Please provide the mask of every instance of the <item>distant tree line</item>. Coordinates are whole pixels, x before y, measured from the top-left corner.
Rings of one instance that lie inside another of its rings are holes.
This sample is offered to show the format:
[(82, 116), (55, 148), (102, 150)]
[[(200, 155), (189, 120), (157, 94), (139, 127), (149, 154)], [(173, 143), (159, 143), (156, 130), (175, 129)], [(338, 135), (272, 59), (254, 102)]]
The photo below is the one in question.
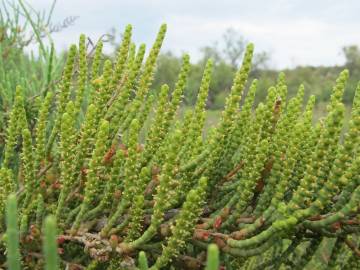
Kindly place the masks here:
[[(223, 35), (221, 40), (209, 46), (201, 48), (201, 59), (192, 63), (185, 99), (186, 104), (190, 105), (194, 104), (199, 87), (199, 83), (205, 66), (206, 60), (211, 57), (214, 61), (214, 67), (208, 104), (208, 108), (213, 109), (221, 109), (229, 92), (235, 72), (242, 58), (247, 41), (233, 29), (228, 29)], [(346, 60), (344, 66), (321, 66), (317, 67), (309, 66), (299, 66), (292, 69), (285, 69), (286, 79), (289, 86), (289, 97), (294, 96), (300, 84), (304, 84), (306, 95), (315, 94), (317, 98), (317, 104), (321, 104), (325, 102), (329, 99), (334, 81), (342, 69), (348, 68), (350, 72), (350, 78), (344, 98), (345, 103), (350, 103), (353, 97), (357, 82), (360, 80), (360, 49), (355, 45), (344, 47), (342, 51)], [(269, 68), (270, 56), (266, 51), (255, 54), (253, 70), (249, 79), (259, 78), (259, 90), (256, 98), (257, 102), (264, 99), (267, 93), (267, 89), (276, 83), (277, 77), (280, 71)], [(167, 83), (170, 87), (174, 85), (181, 65), (181, 57), (176, 55), (170, 51), (160, 54), (158, 62), (156, 75), (153, 87), (155, 90), (159, 90), (162, 84)]]

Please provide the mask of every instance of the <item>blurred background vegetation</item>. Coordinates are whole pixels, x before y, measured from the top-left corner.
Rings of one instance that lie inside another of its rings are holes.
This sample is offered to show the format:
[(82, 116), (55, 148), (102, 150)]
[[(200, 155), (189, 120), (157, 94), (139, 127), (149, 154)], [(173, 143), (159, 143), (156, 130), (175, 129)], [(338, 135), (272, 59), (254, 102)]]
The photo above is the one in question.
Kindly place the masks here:
[[(225, 99), (231, 87), (234, 74), (237, 69), (242, 57), (243, 52), (247, 42), (241, 35), (230, 28), (224, 33), (223, 38), (213, 45), (201, 48), (202, 59), (192, 65), (185, 102), (190, 105), (194, 104), (199, 83), (206, 60), (210, 57), (214, 59), (215, 65), (208, 104), (208, 108), (217, 110), (223, 107)], [(312, 94), (316, 95), (318, 104), (319, 105), (329, 99), (333, 83), (341, 70), (348, 68), (350, 72), (350, 78), (344, 99), (345, 103), (349, 104), (353, 97), (355, 89), (360, 73), (360, 49), (355, 45), (343, 47), (342, 52), (346, 60), (343, 66), (316, 67), (310, 66), (299, 66), (295, 68), (282, 70), (286, 75), (286, 79), (288, 84), (289, 96), (293, 96), (300, 84), (304, 84), (307, 96)], [(255, 53), (253, 70), (251, 74), (251, 79), (255, 78), (259, 79), (259, 89), (257, 98), (257, 102), (264, 99), (268, 88), (276, 83), (276, 79), (280, 71), (269, 68), (271, 61), (270, 55), (266, 52)], [(169, 51), (162, 54), (159, 59), (158, 66), (154, 88), (158, 89), (162, 83), (168, 83), (173, 86), (180, 67), (181, 59)]]
[[(4, 138), (4, 128), (13, 100), (16, 86), (21, 85), (24, 90), (26, 98), (26, 106), (29, 113), (34, 115), (29, 116), (30, 124), (36, 119), (38, 101), (45, 95), (48, 90), (52, 90), (56, 88), (56, 84), (61, 76), (62, 67), (64, 63), (66, 52), (56, 53), (54, 47), (51, 35), (71, 25), (74, 20), (73, 17), (65, 18), (64, 21), (57, 24), (52, 23), (52, 15), (56, 1), (53, 1), (48, 11), (44, 12), (39, 12), (26, 2), (21, 0), (0, 0), (0, 143)], [(29, 50), (30, 47), (37, 49)]]
[[(324, 115), (326, 111), (325, 104), (329, 100), (333, 85), (339, 73), (346, 68), (350, 70), (350, 78), (348, 82), (344, 97), (344, 101), (347, 106), (347, 116), (348, 114), (357, 84), (360, 78), (360, 48), (356, 45), (350, 45), (342, 48), (342, 53), (345, 58), (345, 64), (341, 66), (298, 66), (292, 69), (279, 70), (271, 69), (271, 58), (268, 52), (259, 52), (255, 54), (250, 80), (257, 78), (259, 79), (256, 103), (264, 100), (269, 87), (275, 85), (278, 75), (281, 71), (285, 73), (288, 86), (288, 98), (294, 96), (298, 88), (302, 83), (305, 87), (305, 100), (311, 95), (316, 95), (316, 100), (315, 117), (319, 118)], [(192, 63), (188, 85), (185, 95), (185, 106), (192, 106), (195, 102), (198, 89), (204, 67), (207, 59), (211, 57), (214, 61), (214, 69), (208, 99), (207, 126), (210, 126), (216, 122), (225, 103), (225, 99), (229, 93), (234, 75), (242, 58), (245, 47), (247, 43), (246, 39), (234, 30), (230, 28), (223, 35), (222, 39), (211, 45), (201, 48), (202, 57), (198, 62)], [(180, 69), (181, 58), (169, 51), (161, 54), (158, 61), (157, 71), (153, 88), (158, 90), (162, 84), (166, 83), (173, 87)]]

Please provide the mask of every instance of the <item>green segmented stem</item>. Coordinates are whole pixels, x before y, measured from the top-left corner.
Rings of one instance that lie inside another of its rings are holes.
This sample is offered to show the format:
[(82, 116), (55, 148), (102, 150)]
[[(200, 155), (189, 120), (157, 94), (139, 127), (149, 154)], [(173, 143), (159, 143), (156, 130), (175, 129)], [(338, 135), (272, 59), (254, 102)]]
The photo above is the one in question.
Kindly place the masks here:
[(57, 231), (55, 218), (51, 216), (50, 216), (45, 219), (44, 228), (44, 242), (43, 249), (45, 260), (45, 269), (48, 270), (56, 270), (60, 269), (59, 266), (59, 262), (57, 244)]
[(206, 270), (218, 270), (220, 265), (219, 260), (219, 251), (218, 247), (214, 244), (210, 244), (208, 248)]
[(139, 254), (139, 269), (142, 270), (147, 270), (149, 269), (147, 260), (145, 252), (141, 251)]
[(7, 265), (9, 269), (14, 270), (21, 270), (21, 261), (19, 245), (19, 234), (17, 218), (17, 204), (16, 195), (13, 194), (8, 196), (6, 207), (6, 236), (7, 258)]

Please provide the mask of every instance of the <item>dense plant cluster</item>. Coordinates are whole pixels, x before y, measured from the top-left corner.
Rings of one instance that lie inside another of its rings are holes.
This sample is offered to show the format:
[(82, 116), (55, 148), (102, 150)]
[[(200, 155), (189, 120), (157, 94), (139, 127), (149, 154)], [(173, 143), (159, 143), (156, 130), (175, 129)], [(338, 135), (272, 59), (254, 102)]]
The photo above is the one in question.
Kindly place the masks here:
[[(0, 140), (2, 144), (0, 148), (2, 152), (6, 124), (15, 94), (14, 89), (18, 86), (23, 86), (24, 101), (27, 113), (29, 117), (29, 125), (33, 126), (35, 118), (34, 115), (38, 109), (40, 100), (38, 96), (52, 88), (61, 75), (64, 58), (62, 54), (56, 54), (52, 40), (51, 33), (61, 30), (61, 25), (56, 26), (52, 25), (52, 15), (56, 2), (52, 0), (51, 9), (47, 12), (38, 12), (28, 3), (22, 0), (4, 0), (0, 2)], [(32, 46), (37, 52), (26, 53)], [(69, 26), (62, 23), (63, 27)], [(68, 17), (66, 21), (71, 20)]]
[[(102, 61), (102, 43), (98, 44), (91, 62), (87, 57), (84, 34), (80, 37), (79, 44), (71, 46), (60, 84), (42, 98), (35, 125), (31, 126), (24, 105), (23, 89), (18, 86), (7, 126), (7, 132), (0, 172), (1, 231), (6, 233), (1, 248), (0, 262), (8, 262), (10, 269), (19, 269), (21, 263), (25, 269), (55, 269), (69, 267), (73, 269), (147, 269), (147, 264), (151, 265), (149, 269), (202, 269), (206, 262), (206, 251), (210, 243), (216, 243), (220, 252), (220, 262), (217, 262), (216, 248), (211, 246), (208, 269), (218, 269), (218, 263), (227, 269), (284, 269), (288, 268), (303, 269), (317, 252), (324, 250), (323, 240), (333, 239), (326, 264), (329, 268), (356, 269), (359, 265), (359, 241), (360, 159), (358, 155), (360, 140), (360, 84), (356, 91), (347, 131), (343, 129), (345, 109), (342, 100), (348, 73), (345, 69), (336, 81), (327, 110), (327, 116), (313, 125), (314, 96), (304, 102), (304, 87), (300, 86), (296, 96), (289, 100), (284, 73), (280, 74), (276, 85), (268, 89), (266, 100), (255, 107), (254, 102), (257, 89), (257, 79), (247, 85), (253, 52), (253, 44), (247, 46), (242, 65), (235, 76), (233, 85), (218, 125), (204, 135), (205, 108), (214, 64), (209, 59), (204, 71), (195, 106), (180, 119), (177, 114), (185, 90), (190, 64), (188, 55), (183, 55), (183, 63), (174, 90), (163, 84), (159, 96), (154, 96), (151, 90), (156, 61), (166, 32), (166, 25), (162, 25), (156, 39), (145, 60), (145, 45), (137, 46), (131, 42), (132, 27), (127, 25), (114, 64), (110, 60)], [(58, 256), (54, 255), (55, 219), (58, 227)], [(5, 218), (5, 206), (9, 195), (8, 218)], [(16, 222), (15, 195), (17, 199), (19, 216)]]

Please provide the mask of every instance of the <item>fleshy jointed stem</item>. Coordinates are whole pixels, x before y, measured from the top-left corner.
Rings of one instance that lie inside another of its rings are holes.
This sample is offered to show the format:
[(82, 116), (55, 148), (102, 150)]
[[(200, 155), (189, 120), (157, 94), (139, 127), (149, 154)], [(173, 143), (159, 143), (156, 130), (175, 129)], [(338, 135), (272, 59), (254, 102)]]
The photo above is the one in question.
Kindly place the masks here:
[(57, 241), (56, 222), (54, 217), (50, 216), (45, 219), (44, 234), (44, 245), (43, 245), (45, 261), (45, 269), (48, 270), (58, 270), (59, 268), (59, 262), (57, 245)]
[(7, 265), (9, 269), (14, 270), (20, 270), (21, 260), (20, 256), (19, 241), (19, 234), (17, 218), (17, 202), (16, 195), (13, 194), (8, 197), (7, 201), (6, 210), (6, 236), (7, 258)]

